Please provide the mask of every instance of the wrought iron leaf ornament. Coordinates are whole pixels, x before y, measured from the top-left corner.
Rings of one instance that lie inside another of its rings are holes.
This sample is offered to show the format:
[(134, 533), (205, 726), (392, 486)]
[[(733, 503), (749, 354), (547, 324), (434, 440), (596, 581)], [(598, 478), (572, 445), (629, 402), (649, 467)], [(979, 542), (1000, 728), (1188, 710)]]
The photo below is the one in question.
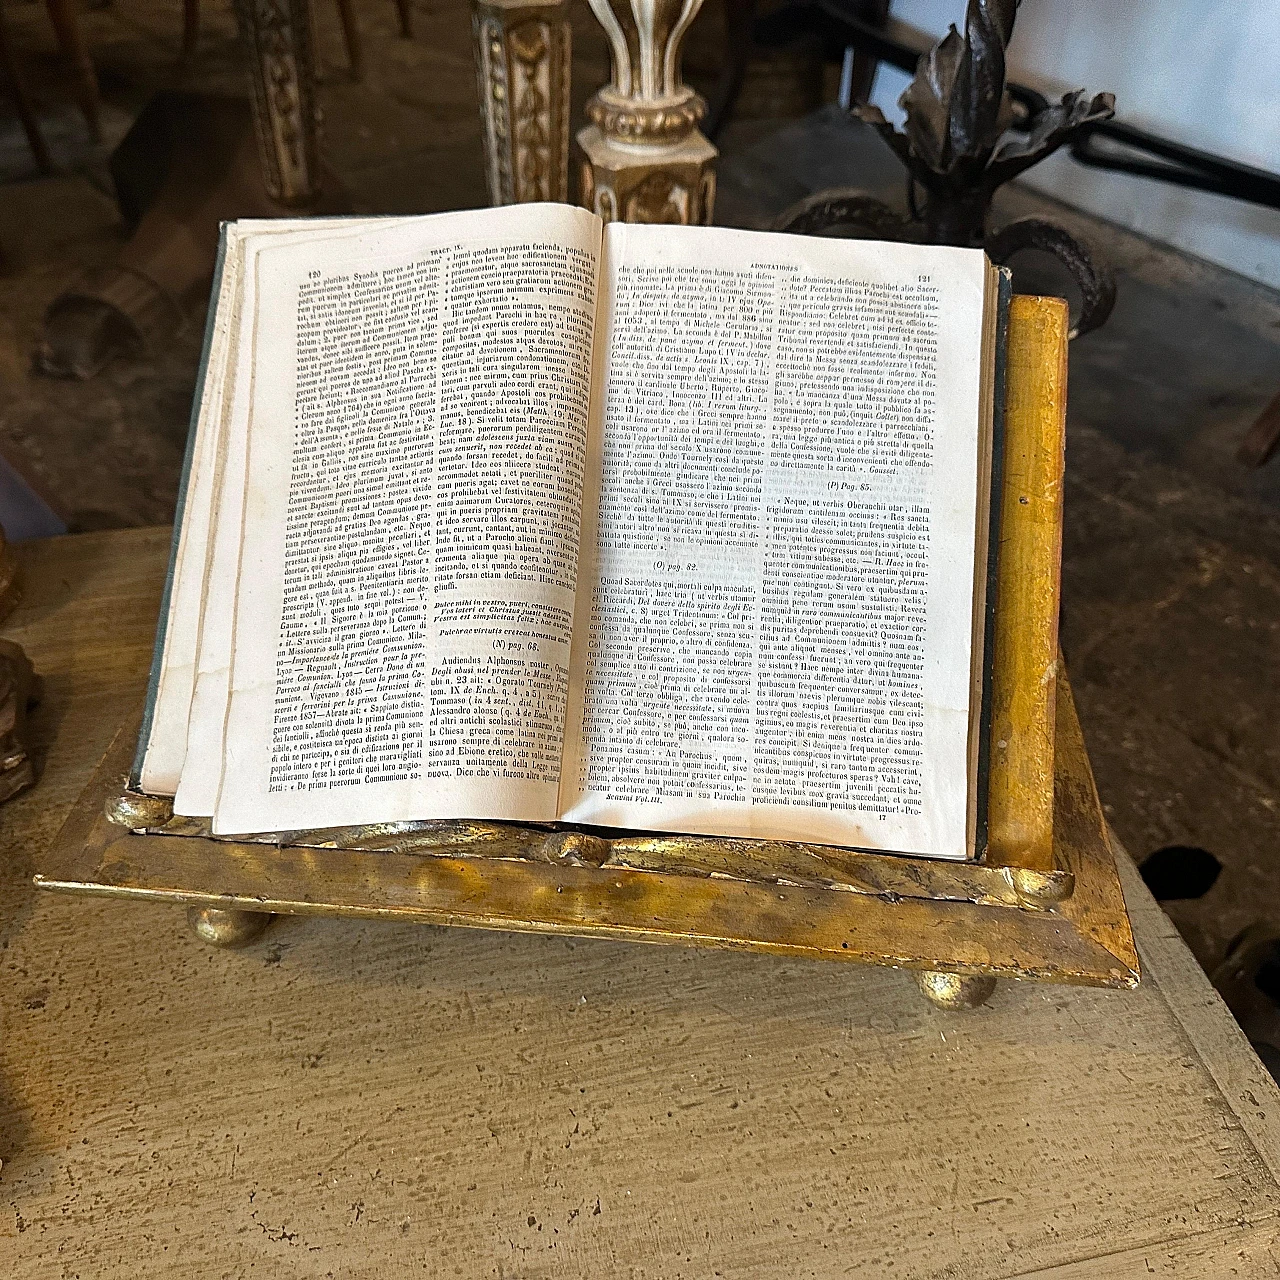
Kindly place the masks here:
[(1058, 149), (1083, 127), (1111, 118), (1114, 114), (1115, 95), (1100, 92), (1089, 99), (1084, 90), (1077, 90), (1063, 96), (1061, 102), (1034, 117), (1029, 134), (1024, 138), (1008, 138), (998, 146), (988, 167), (994, 180), (993, 188), (1006, 182)]
[[(950, 104), (964, 45), (953, 25), (942, 41), (933, 47), (922, 61), (916, 76), (900, 98), (900, 104), (906, 112), (906, 136), (911, 152), (936, 172), (945, 173), (952, 167), (952, 151), (950, 123)], [(866, 108), (867, 113), (874, 112), (877, 117), (876, 125), (887, 124), (878, 108)]]
[(1013, 110), (1006, 91), (1006, 47), (1011, 37), (1019, 0), (969, 0), (966, 11), (965, 36), (966, 56), (961, 57), (951, 101), (950, 126), (952, 148), (957, 162), (980, 161), (991, 151), (1012, 122)]
[(949, 174), (961, 167), (984, 162), (1012, 120), (1012, 109), (1005, 91), (1005, 48), (1011, 35), (1019, 0), (968, 0), (963, 38), (953, 24), (940, 42), (931, 49), (899, 102), (907, 114), (907, 137), (915, 153), (936, 173)]
[(785, 212), (775, 224), (776, 229), (815, 233), (838, 227), (863, 235), (985, 248), (995, 261), (1003, 263), (1022, 248), (1035, 248), (1051, 253), (1067, 268), (1082, 292), (1082, 306), (1072, 335), (1098, 327), (1110, 312), (1115, 296), (1114, 276), (1083, 242), (1053, 222), (1038, 218), (1021, 219), (990, 235), (988, 218), (994, 190), (1071, 140), (1079, 131), (1113, 116), (1115, 99), (1107, 92), (1088, 97), (1082, 89), (1065, 95), (1058, 105), (1042, 108), (1024, 125), (1025, 136), (1008, 135), (1016, 117), (1007, 87), (1006, 51), (1021, 0), (967, 0), (963, 35), (954, 27), (919, 60), (913, 80), (899, 100), (907, 118), (903, 132), (895, 129), (876, 106), (853, 107), (856, 116), (875, 130), (900, 159), (909, 174), (908, 196), (911, 218), (904, 218), (868, 192), (838, 187), (814, 194)]
[[(954, 25), (920, 61), (916, 74), (899, 101), (906, 114), (905, 133), (895, 129), (876, 106), (855, 107), (856, 115), (879, 132), (926, 191), (944, 194), (972, 205), (982, 203), (996, 188), (1067, 142), (1080, 129), (1114, 114), (1114, 96), (1104, 93), (1087, 98), (1083, 90), (1065, 95), (1060, 104), (1034, 116), (1026, 138), (1005, 138), (1015, 114), (1007, 89), (1006, 51), (1020, 0), (968, 0), (963, 37)], [(974, 227), (970, 240), (980, 239), (980, 228)]]

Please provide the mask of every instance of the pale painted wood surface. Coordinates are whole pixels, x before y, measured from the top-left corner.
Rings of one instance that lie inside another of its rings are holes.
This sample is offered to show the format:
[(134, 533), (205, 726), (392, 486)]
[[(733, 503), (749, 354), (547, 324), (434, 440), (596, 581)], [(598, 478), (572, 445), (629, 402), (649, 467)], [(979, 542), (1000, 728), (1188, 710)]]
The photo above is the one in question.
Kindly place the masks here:
[(246, 952), (218, 953), (195, 941), (172, 908), (37, 895), (28, 885), (40, 851), (143, 686), (169, 533), (147, 530), (59, 540), (24, 549), (28, 600), (3, 631), (26, 644), (49, 689), (34, 725), (48, 753), (39, 787), (0, 811), (0, 1276), (31, 1277), (751, 1277), (1024, 1277), (1271, 1276), (1280, 1273), (1280, 1097), (1181, 943), (1130, 870), (1126, 884), (1146, 974), (1137, 993), (1001, 984), (990, 1007), (964, 1016), (932, 1010), (906, 974), (725, 953), (343, 921), (282, 920)]

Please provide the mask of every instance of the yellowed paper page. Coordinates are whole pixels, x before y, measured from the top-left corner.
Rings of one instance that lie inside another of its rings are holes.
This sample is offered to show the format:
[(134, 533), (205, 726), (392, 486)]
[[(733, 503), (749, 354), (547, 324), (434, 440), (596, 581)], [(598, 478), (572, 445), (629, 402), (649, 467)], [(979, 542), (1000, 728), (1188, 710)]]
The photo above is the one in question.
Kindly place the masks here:
[(301, 246), (262, 249), (257, 258), (257, 320), (243, 543), (236, 603), (232, 688), (215, 831), (237, 832), (437, 817), (553, 818), (556, 812), (573, 611), (601, 223), (594, 215), (564, 206), (531, 205), (427, 218), (326, 243), (322, 259)]
[(804, 840), (951, 858), (967, 857), (968, 751), (979, 456), (985, 263), (979, 251), (691, 228), (614, 225), (606, 229), (598, 351), (572, 675), (562, 813), (570, 821), (649, 829)]
[[(218, 295), (211, 302), (215, 315), (195, 429), (196, 436), (171, 584), (158, 682), (140, 780), (143, 789), (151, 794), (175, 795), (185, 759), (191, 707), (196, 683), (201, 627), (225, 465), (225, 435), (232, 329), (238, 331), (244, 245), (249, 236), (316, 235), (339, 226), (365, 225), (374, 220), (354, 218), (319, 221), (312, 219), (241, 220), (224, 228), (225, 246)], [(219, 666), (229, 668), (229, 631)], [(243, 485), (243, 472), (231, 483)], [(225, 714), (226, 691), (220, 695)]]
[(196, 663), (209, 548), (212, 544), (213, 503), (218, 481), (223, 399), (229, 355), (228, 332), (237, 295), (239, 254), (227, 249), (218, 294), (210, 303), (215, 312), (183, 513), (171, 582), (160, 669), (152, 712), (150, 731), (140, 774), (140, 785), (148, 794), (175, 795), (186, 754), (188, 720), (196, 678)]
[(217, 427), (218, 453), (214, 494), (212, 539), (206, 555), (195, 662), (195, 680), (187, 720), (187, 743), (175, 799), (175, 812), (189, 816), (211, 816), (217, 795), (229, 694), (235, 590), (240, 549), (247, 450), (248, 413), (254, 369), (252, 341), (256, 280), (253, 264), (262, 245), (288, 243), (307, 245), (331, 234), (339, 224), (352, 228), (377, 223), (374, 219), (329, 220), (301, 219), (297, 220), (243, 220), (228, 227), (228, 256), (233, 258), (238, 301), (231, 311), (227, 341), (229, 352)]

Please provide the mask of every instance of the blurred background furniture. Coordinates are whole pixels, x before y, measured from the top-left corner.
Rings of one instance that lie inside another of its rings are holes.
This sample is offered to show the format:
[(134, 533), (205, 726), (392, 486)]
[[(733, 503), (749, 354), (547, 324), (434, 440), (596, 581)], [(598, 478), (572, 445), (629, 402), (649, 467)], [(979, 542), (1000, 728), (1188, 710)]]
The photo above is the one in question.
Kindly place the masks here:
[(72, 74), (76, 97), (92, 138), (96, 142), (101, 141), (102, 131), (100, 114), (101, 98), (98, 81), (91, 56), (79, 24), (76, 0), (45, 0), (48, 14), (60, 48)]
[(114, 356), (145, 352), (174, 333), (204, 304), (213, 274), (221, 221), (248, 216), (271, 217), (291, 212), (341, 212), (346, 202), (339, 183), (324, 169), (320, 149), (312, 0), (236, 0), (243, 63), (251, 90), (252, 112), (245, 111), (238, 101), (205, 94), (164, 93), (152, 98), (110, 160), (117, 199), (130, 234), (113, 262), (84, 275), (51, 301), (34, 358), (37, 368), (51, 376), (80, 379), (94, 377)]
[[(62, 54), (72, 74), (74, 90), (92, 140), (101, 142), (100, 91), (92, 60), (81, 32), (74, 0), (46, 0), (46, 10)], [(25, 79), (6, 29), (4, 6), (0, 3), (0, 64), (34, 158), (42, 171), (49, 172), (53, 166), (25, 84)]]
[(1280, 393), (1276, 394), (1254, 421), (1243, 439), (1237, 452), (1237, 457), (1242, 464), (1251, 467), (1260, 467), (1269, 461), (1280, 444)]
[(698, 127), (707, 109), (704, 98), (684, 82), (682, 45), (703, 0), (661, 0), (648, 4), (614, 5), (611, 0), (589, 0), (604, 30), (610, 49), (610, 80), (586, 102), (587, 123), (576, 135), (580, 155), (578, 202), (608, 222), (614, 221), (695, 225), (712, 223), (714, 211), (717, 151)]
[[(65, 62), (71, 74), (73, 89), (93, 142), (102, 142), (101, 93), (91, 51), (79, 25), (77, 0), (44, 0), (50, 23)], [(13, 48), (5, 30), (4, 5), (0, 3), (0, 65), (34, 157), (42, 172), (52, 170), (50, 157)], [(364, 52), (354, 0), (334, 0), (340, 22), (351, 77), (358, 81), (364, 76)], [(201, 0), (182, 0), (181, 60), (185, 64), (195, 57), (199, 45), (201, 25)], [(400, 32), (405, 39), (413, 38), (413, 0), (395, 0)], [(269, 0), (268, 5), (255, 7), (253, 21), (269, 21), (273, 11), (287, 23), (290, 0)], [(314, 27), (316, 0), (302, 0), (308, 7), (308, 17)]]
[[(364, 50), (353, 0), (335, 0), (352, 79), (361, 80), (364, 74)], [(195, 56), (200, 37), (200, 0), (183, 0), (182, 58), (185, 62)], [(406, 39), (413, 38), (412, 0), (396, 0), (397, 11), (401, 36)], [(315, 0), (307, 0), (311, 25), (315, 26)]]
[[(713, 142), (732, 115), (751, 56), (756, 49), (755, 37), (759, 0), (725, 0), (723, 63), (718, 82), (708, 99), (708, 109), (703, 130)], [(879, 60), (874, 53), (848, 45), (843, 50), (838, 103), (846, 109), (855, 103), (865, 103), (871, 93)], [(871, 29), (883, 29), (889, 17), (891, 0), (849, 0), (844, 10)]]
[(7, 31), (3, 5), (0, 5), (0, 67), (3, 71), (8, 92), (12, 100), (32, 154), (40, 170), (46, 173), (51, 171), (52, 163), (18, 63), (16, 54)]

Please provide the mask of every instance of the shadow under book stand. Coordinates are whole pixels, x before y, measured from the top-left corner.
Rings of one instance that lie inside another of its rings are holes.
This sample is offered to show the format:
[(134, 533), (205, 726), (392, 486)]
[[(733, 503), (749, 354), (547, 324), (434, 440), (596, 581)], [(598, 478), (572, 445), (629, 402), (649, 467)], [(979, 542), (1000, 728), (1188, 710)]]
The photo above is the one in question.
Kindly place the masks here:
[(207, 821), (172, 816), (172, 801), (127, 790), (140, 719), (122, 729), (61, 830), (34, 881), (40, 888), (187, 904), (196, 934), (214, 945), (236, 946), (256, 938), (274, 914), (380, 917), (436, 924), (726, 947), (912, 968), (926, 997), (945, 1008), (973, 1007), (988, 998), (998, 977), (1115, 987), (1136, 986), (1139, 966), (1110, 842), (1057, 645), (1066, 377), (1067, 307), (1061, 300), (1017, 296), (1010, 308), (991, 725), (989, 847), (981, 863), (961, 863), (776, 841), (642, 835), (475, 821), (401, 823), (229, 839), (211, 837)]

